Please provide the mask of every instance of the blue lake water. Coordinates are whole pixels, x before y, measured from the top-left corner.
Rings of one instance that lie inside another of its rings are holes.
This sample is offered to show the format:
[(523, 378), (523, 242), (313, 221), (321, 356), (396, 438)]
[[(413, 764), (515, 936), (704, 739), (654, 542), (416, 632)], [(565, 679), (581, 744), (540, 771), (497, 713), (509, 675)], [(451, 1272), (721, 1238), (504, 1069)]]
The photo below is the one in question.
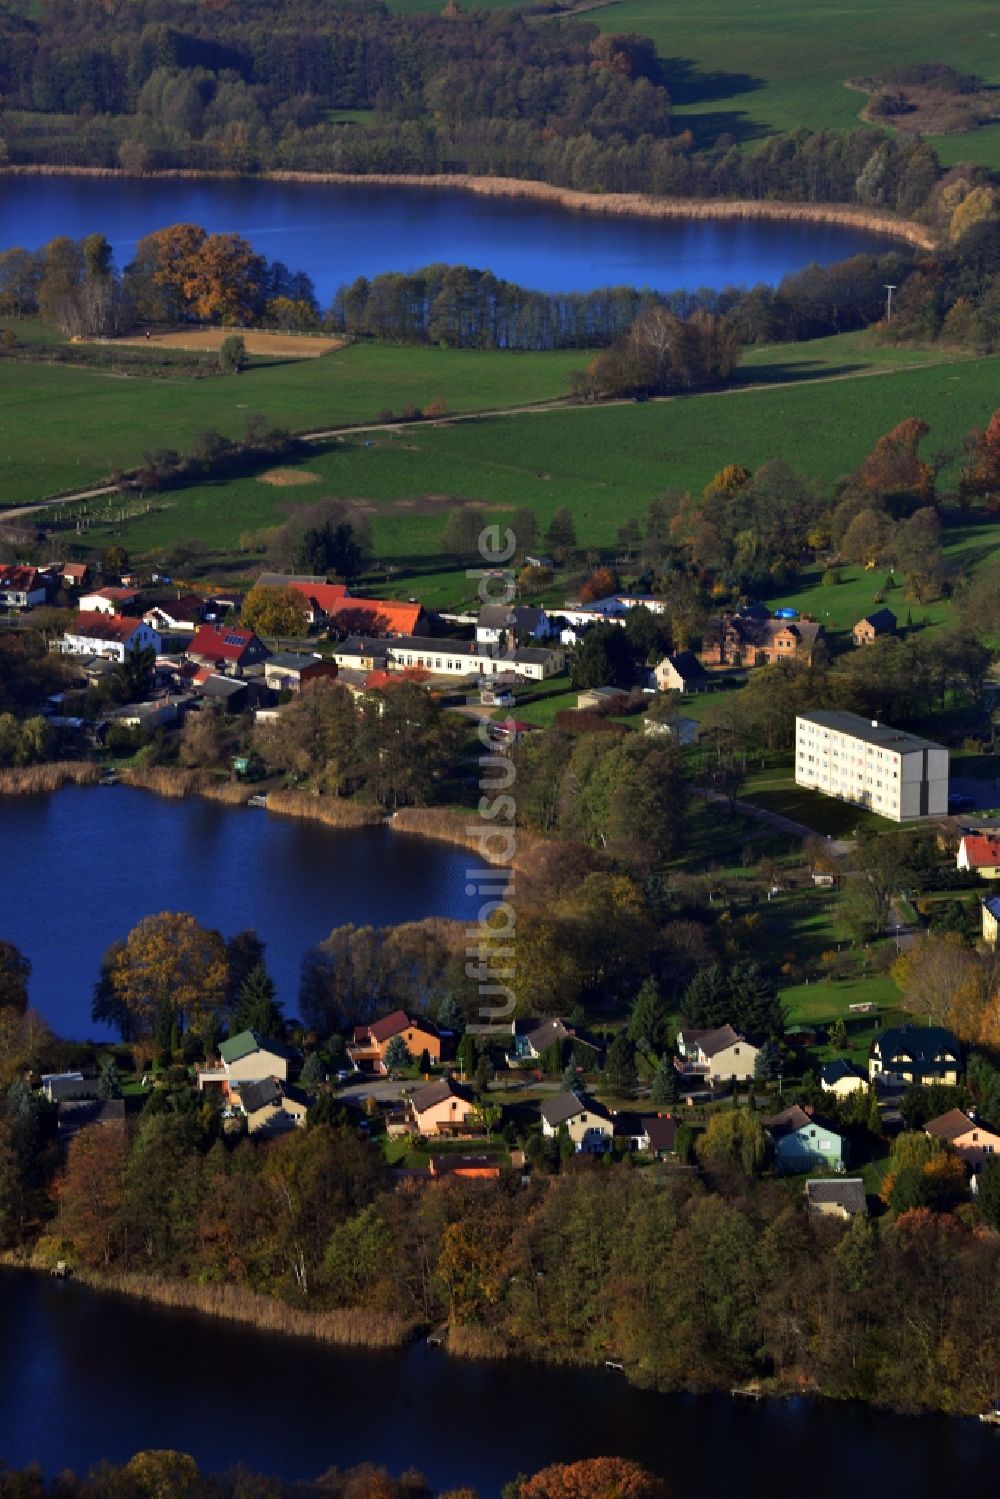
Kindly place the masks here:
[(311, 275), (324, 306), (341, 283), (387, 270), (412, 270), (434, 262), (471, 265), (533, 289), (580, 292), (609, 285), (647, 286), (662, 290), (776, 282), (785, 274), (815, 261), (825, 265), (861, 252), (885, 252), (895, 243), (885, 236), (842, 226), (818, 223), (723, 220), (657, 220), (574, 212), (544, 203), (484, 197), (457, 190), (275, 182), (256, 179), (187, 180), (28, 176), (0, 178), (0, 249), (16, 244), (35, 249), (59, 234), (76, 238), (102, 231), (113, 244), (119, 265), (128, 262), (137, 240), (154, 229), (182, 221), (198, 223), (210, 232), (241, 232), (265, 255)]

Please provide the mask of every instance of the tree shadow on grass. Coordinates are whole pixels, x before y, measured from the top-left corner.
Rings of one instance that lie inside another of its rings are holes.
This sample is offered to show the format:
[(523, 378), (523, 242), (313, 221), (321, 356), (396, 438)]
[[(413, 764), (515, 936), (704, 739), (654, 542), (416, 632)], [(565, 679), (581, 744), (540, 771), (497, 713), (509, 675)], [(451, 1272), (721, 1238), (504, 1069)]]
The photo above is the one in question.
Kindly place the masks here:
[(798, 383), (820, 379), (852, 375), (866, 370), (870, 367), (862, 363), (847, 363), (835, 365), (816, 360), (774, 364), (762, 367), (747, 366), (737, 371), (733, 382), (738, 385), (762, 385), (794, 382)]
[(770, 133), (767, 127), (751, 119), (744, 109), (720, 109), (687, 114), (686, 110), (711, 102), (727, 100), (752, 93), (764, 87), (764, 80), (745, 73), (701, 70), (693, 60), (685, 58), (669, 58), (661, 61), (660, 80), (666, 88), (675, 112), (674, 131), (690, 130), (699, 148), (709, 146), (722, 135), (729, 135), (742, 144)]

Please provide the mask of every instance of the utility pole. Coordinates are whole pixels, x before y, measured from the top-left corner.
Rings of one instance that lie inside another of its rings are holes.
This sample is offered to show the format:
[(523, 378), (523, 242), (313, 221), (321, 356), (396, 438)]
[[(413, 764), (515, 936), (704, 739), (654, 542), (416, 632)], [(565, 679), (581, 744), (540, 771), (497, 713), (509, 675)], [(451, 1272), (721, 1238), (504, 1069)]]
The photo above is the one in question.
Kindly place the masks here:
[(886, 316), (886, 323), (891, 322), (892, 308), (892, 295), (894, 290), (897, 289), (897, 284), (884, 284), (887, 293)]

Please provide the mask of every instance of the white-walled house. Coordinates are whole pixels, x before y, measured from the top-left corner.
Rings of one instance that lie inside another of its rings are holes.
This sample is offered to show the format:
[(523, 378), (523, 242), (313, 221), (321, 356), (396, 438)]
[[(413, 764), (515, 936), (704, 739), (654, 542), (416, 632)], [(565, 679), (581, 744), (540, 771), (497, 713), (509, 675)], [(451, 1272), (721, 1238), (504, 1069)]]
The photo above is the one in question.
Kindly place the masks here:
[(15, 565), (0, 565), (0, 607), (12, 610), (26, 610), (45, 602), (47, 594), (44, 580), (35, 566), (17, 564)]
[(139, 591), (135, 589), (115, 586), (108, 586), (81, 597), (79, 603), (81, 612), (100, 613), (113, 615), (122, 613), (134, 605), (139, 600)]
[(601, 1153), (611, 1147), (613, 1135), (613, 1122), (605, 1110), (599, 1105), (572, 1092), (566, 1092), (546, 1100), (540, 1107), (543, 1137), (556, 1138), (564, 1126), (578, 1152)]
[(136, 651), (150, 648), (159, 653), (163, 647), (160, 634), (144, 621), (134, 617), (95, 612), (80, 611), (64, 634), (60, 649), (63, 654), (105, 658), (123, 664), (127, 651)]
[(755, 1065), (759, 1049), (728, 1024), (711, 1029), (685, 1029), (677, 1034), (677, 1042), (683, 1072), (704, 1077), (711, 1084), (750, 1080), (754, 1077)]

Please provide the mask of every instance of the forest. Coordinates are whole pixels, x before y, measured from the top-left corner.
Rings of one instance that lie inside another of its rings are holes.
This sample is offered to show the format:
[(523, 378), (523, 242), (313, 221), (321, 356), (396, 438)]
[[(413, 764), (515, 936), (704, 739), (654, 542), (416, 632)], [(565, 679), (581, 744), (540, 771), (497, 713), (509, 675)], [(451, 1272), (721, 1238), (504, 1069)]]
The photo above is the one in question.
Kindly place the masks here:
[(92, 1), (44, 0), (37, 13), (6, 2), (0, 12), (0, 93), (6, 108), (0, 139), (9, 164), (120, 167), (135, 174), (166, 168), (252, 172), (277, 169), (361, 174), (454, 172), (536, 179), (583, 190), (846, 203), (913, 214), (929, 201), (942, 171), (930, 146), (865, 128), (850, 133), (797, 131), (746, 154), (729, 134), (696, 144), (689, 131), (672, 132), (670, 98), (653, 44), (639, 35), (603, 35), (584, 21), (508, 10), (466, 12), (453, 3), (441, 16), (392, 14), (381, 4), (293, 0), (276, 7), (261, 0), (193, 9), (177, 0), (142, 0), (124, 10)]

